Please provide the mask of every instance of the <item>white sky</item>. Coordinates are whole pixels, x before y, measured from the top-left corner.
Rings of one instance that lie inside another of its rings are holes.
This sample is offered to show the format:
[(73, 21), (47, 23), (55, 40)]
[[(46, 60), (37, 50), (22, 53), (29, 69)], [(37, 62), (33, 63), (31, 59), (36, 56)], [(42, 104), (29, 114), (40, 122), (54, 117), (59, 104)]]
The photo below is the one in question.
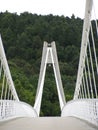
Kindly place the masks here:
[[(7, 10), (10, 12), (17, 12), (18, 14), (26, 11), (33, 13), (41, 14), (44, 15), (51, 14), (56, 15), (60, 15), (69, 16), (69, 17), (73, 15), (71, 14), (75, 14), (76, 18), (77, 16), (83, 18), (84, 18), (85, 5), (85, 1), (87, 0), (0, 0), (0, 12), (5, 12)], [(95, 5), (98, 5), (98, 0), (93, 0), (96, 2)], [(98, 9), (98, 7), (96, 8)], [(98, 10), (96, 11), (98, 12)]]

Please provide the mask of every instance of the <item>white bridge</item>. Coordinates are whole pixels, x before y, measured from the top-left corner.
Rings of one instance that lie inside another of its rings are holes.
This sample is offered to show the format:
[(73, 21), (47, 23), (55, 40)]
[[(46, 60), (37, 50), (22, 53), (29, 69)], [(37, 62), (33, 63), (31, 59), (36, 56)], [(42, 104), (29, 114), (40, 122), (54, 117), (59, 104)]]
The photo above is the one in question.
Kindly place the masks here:
[[(94, 0), (86, 0), (85, 16), (84, 20), (82, 38), (81, 43), (81, 47), (79, 64), (77, 78), (75, 90), (73, 100), (69, 101), (71, 102), (66, 102), (61, 79), (58, 61), (56, 49), (55, 42), (50, 43), (44, 42), (42, 57), (40, 72), (39, 77), (38, 86), (34, 107), (32, 107), (29, 105), (19, 100), (11, 75), (5, 54), (1, 37), (0, 35), (0, 97), (0, 130), (9, 129), (11, 130), (11, 129), (15, 129), (16, 124), (12, 123), (15, 125), (10, 129), (10, 128), (10, 126), (5, 122), (13, 122), (13, 119), (19, 120), (21, 123), (21, 119), (24, 122), (22, 126), (24, 130), (28, 119), (30, 123), (32, 119), (33, 124), (31, 129), (33, 129), (38, 130), (37, 125), (41, 124), (40, 123), (35, 126), (36, 122), (40, 122), (44, 119), (40, 117), (39, 117), (43, 91), (45, 76), (45, 75), (47, 64), (51, 65), (52, 63), (56, 83), (59, 100), (60, 107), (61, 111), (61, 117), (57, 118), (56, 121), (55, 128), (53, 125), (52, 127), (57, 130), (60, 129), (61, 130), (66, 129), (71, 130), (70, 125), (72, 124), (74, 130), (74, 125), (78, 126), (80, 123), (80, 127), (75, 127), (76, 130), (98, 130), (98, 63), (96, 49), (96, 41), (98, 41), (98, 27), (96, 17), (92, 14), (95, 14), (94, 5), (93, 7)], [(53, 120), (47, 119), (43, 120), (46, 121), (50, 122)], [(47, 129), (49, 128), (45, 127), (41, 127), (42, 130)], [(59, 127), (58, 123), (62, 124), (63, 125), (59, 128)], [(95, 18), (93, 21), (93, 25), (92, 22), (92, 18)], [(16, 129), (20, 129), (17, 126)], [(83, 124), (84, 121), (86, 125)], [(25, 119), (26, 117), (27, 119), (26, 121)], [(66, 124), (64, 127), (64, 123)], [(7, 127), (6, 129), (6, 125), (8, 125)], [(18, 121), (15, 122), (19, 123)], [(93, 29), (95, 28), (96, 30)], [(44, 124), (45, 126), (45, 121)]]

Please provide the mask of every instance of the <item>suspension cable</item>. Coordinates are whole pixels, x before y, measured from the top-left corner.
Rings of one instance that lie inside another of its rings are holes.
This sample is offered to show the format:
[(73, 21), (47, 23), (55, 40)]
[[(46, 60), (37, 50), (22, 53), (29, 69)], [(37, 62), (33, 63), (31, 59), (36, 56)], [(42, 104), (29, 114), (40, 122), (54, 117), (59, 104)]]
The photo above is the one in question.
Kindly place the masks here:
[(86, 97), (90, 98), (90, 93), (89, 88), (87, 75), (86, 68), (84, 70), (86, 81), (87, 90), (88, 96)]
[(1, 61), (0, 70), (0, 78), (1, 80), (2, 68), (2, 63)]
[(96, 66), (97, 76), (98, 74), (98, 65), (96, 53), (95, 44), (93, 32), (92, 25), (91, 23), (91, 31), (92, 41), (93, 45), (94, 55)]
[(83, 81), (84, 93), (86, 99), (87, 97), (86, 86), (85, 79), (83, 75)]
[(5, 74), (4, 72), (3, 79), (2, 88), (1, 97), (1, 101), (3, 98), (4, 89), (5, 79)]
[(7, 93), (7, 79), (6, 81), (5, 90), (4, 98), (6, 101)]
[(96, 15), (95, 11), (96, 13), (95, 9), (94, 0), (93, 3), (93, 9), (95, 20), (96, 30), (97, 36), (98, 38), (98, 27)]
[(94, 83), (95, 95), (96, 98), (97, 96), (97, 90), (96, 85), (95, 76), (93, 64), (91, 51), (90, 45), (90, 41), (88, 45), (89, 50), (90, 58), (91, 63), (92, 75)]
[(87, 63), (88, 73), (90, 86), (91, 97), (94, 98), (93, 92), (93, 88), (92, 90), (93, 87), (92, 86), (91, 77), (89, 64), (88, 57), (87, 55)]

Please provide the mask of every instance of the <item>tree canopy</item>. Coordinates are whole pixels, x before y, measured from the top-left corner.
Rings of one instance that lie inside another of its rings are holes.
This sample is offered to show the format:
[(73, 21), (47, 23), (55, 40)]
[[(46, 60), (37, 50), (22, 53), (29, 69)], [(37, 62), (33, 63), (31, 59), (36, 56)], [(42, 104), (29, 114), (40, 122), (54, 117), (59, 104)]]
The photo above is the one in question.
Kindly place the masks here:
[[(36, 93), (40, 67), (41, 59), (43, 44), (44, 41), (50, 42), (54, 41), (56, 42), (57, 52), (59, 63), (63, 85), (65, 96), (67, 101), (71, 100), (73, 97), (75, 86), (78, 66), (79, 58), (80, 45), (81, 41), (82, 31), (83, 20), (77, 17), (76, 19), (74, 15), (73, 14), (71, 18), (62, 16), (53, 16), (52, 14), (44, 16), (25, 12), (18, 15), (15, 13), (10, 13), (6, 11), (6, 12), (2, 13), (1, 11), (0, 16), (0, 31), (4, 45), (5, 50), (7, 57), (13, 80), (15, 84), (17, 92), (19, 96), (20, 100), (24, 101), (32, 105), (33, 107)], [(47, 73), (45, 78), (45, 82), (41, 110), (41, 116), (55, 116), (60, 115), (60, 111), (57, 92), (54, 77), (53, 71), (51, 67), (47, 67)]]

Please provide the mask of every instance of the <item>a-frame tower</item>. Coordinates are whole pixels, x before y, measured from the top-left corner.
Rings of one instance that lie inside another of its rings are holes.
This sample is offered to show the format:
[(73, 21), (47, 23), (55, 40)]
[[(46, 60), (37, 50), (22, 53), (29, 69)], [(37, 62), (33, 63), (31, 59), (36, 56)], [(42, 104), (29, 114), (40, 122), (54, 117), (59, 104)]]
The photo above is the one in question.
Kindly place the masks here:
[(55, 42), (53, 42), (50, 44), (49, 44), (46, 42), (44, 42), (42, 57), (40, 72), (39, 77), (37, 90), (35, 102), (34, 107), (38, 115), (40, 114), (40, 111), (42, 99), (43, 89), (45, 77), (46, 70), (47, 64), (52, 64), (53, 66), (54, 73), (56, 82), (57, 90), (59, 99), (60, 107), (61, 111), (62, 109), (65, 105), (66, 102), (65, 99), (63, 88), (61, 79), (59, 67), (57, 55), (56, 49)]

